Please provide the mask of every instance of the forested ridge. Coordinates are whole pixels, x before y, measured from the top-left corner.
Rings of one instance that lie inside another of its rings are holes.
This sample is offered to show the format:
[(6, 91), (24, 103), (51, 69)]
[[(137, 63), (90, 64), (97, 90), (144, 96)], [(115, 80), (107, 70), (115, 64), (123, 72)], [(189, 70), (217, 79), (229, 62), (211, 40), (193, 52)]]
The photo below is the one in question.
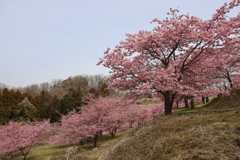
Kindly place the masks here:
[[(71, 111), (75, 110), (85, 104), (82, 99), (86, 95), (90, 93), (96, 96), (105, 96), (109, 95), (113, 91), (108, 89), (108, 85), (102, 81), (107, 77), (102, 75), (84, 75), (82, 76), (78, 76), (70, 77), (65, 80), (55, 80), (50, 83), (45, 82), (39, 85), (35, 84), (24, 87), (15, 88), (11, 88), (6, 85), (2, 84), (0, 86), (0, 124), (5, 124), (11, 120), (19, 122), (24, 121), (40, 121), (45, 120), (49, 118), (51, 123), (60, 121), (61, 115), (65, 115)], [(32, 104), (31, 106), (22, 104), (21, 103), (25, 98)]]

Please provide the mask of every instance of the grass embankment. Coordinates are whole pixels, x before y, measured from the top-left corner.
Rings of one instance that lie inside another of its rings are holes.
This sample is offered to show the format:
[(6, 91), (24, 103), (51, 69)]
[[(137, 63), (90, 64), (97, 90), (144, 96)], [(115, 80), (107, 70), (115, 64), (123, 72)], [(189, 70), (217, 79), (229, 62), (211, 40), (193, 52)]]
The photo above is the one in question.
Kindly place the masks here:
[(125, 135), (114, 145), (109, 148), (108, 151), (101, 155), (100, 160), (175, 160), (187, 160), (191, 159), (200, 160), (206, 159), (207, 160), (215, 160), (219, 159), (226, 160), (235, 159), (240, 153), (240, 148), (237, 144), (236, 139), (240, 137), (240, 131), (236, 131), (236, 127), (240, 125), (240, 91), (237, 91), (233, 98), (227, 97), (220, 97), (215, 99), (205, 106), (196, 108), (192, 110), (180, 109), (175, 110), (172, 115), (165, 116), (161, 116), (149, 122), (143, 124), (135, 128)]

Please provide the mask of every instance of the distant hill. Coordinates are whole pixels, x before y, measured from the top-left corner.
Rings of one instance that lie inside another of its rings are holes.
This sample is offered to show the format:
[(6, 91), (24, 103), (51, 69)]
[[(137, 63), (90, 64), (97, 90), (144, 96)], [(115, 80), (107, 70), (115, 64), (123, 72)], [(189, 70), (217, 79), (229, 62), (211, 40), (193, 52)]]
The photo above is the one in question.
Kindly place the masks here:
[(226, 160), (235, 159), (240, 155), (240, 149), (236, 141), (237, 138), (240, 138), (240, 131), (236, 130), (236, 126), (240, 126), (240, 90), (235, 90), (232, 94), (232, 96), (224, 97), (220, 96), (205, 106), (197, 108), (193, 110), (180, 109), (175, 111), (172, 115), (165, 116), (161, 116), (153, 120), (143, 124), (131, 130), (127, 134), (116, 140), (114, 144), (108, 148), (108, 150), (100, 156), (99, 160), (167, 160), (187, 160), (191, 159), (198, 160), (222, 159)]

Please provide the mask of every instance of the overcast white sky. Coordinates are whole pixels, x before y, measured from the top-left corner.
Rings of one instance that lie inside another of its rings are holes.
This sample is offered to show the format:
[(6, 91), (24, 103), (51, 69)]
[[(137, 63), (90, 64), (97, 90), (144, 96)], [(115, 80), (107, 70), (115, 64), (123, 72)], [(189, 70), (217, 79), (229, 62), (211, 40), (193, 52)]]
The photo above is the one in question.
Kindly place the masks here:
[[(33, 84), (39, 84), (45, 82), (50, 82), (54, 79), (66, 79), (71, 76), (86, 74), (92, 75), (97, 74), (108, 75), (108, 69), (101, 66), (95, 66), (102, 54), (108, 47), (112, 48), (126, 38), (124, 33), (136, 33), (140, 30), (151, 30), (156, 24), (148, 23), (155, 18), (164, 19), (170, 8), (179, 8), (180, 13), (188, 13), (204, 19), (209, 19), (215, 11), (226, 2), (231, 2), (226, 0), (0, 0), (0, 83), (4, 83), (12, 87), (22, 87)], [(235, 9), (235, 15), (240, 11)]]

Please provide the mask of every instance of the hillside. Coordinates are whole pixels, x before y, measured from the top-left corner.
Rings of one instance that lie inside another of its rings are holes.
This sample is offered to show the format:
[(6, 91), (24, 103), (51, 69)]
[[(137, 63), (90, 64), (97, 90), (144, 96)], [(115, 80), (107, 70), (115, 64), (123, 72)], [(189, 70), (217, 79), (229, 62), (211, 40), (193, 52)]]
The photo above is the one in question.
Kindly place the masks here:
[(188, 159), (225, 159), (223, 160), (234, 159), (240, 154), (240, 149), (235, 139), (240, 138), (240, 131), (236, 131), (236, 127), (240, 125), (240, 93), (239, 89), (233, 97), (218, 97), (204, 107), (200, 107), (193, 110), (178, 109), (172, 115), (159, 117), (151, 121), (141, 125), (133, 129), (127, 134), (122, 137), (112, 146), (110, 146), (108, 150), (100, 156), (99, 160), (145, 160), (151, 160), (156, 159), (165, 160), (175, 159), (179, 160)]
[[(194, 160), (207, 159), (205, 160), (214, 159), (212, 160), (221, 159), (235, 159), (240, 153), (240, 149), (236, 142), (237, 138), (240, 138), (240, 131), (236, 130), (236, 126), (240, 126), (240, 90), (234, 92), (232, 97), (219, 97), (212, 100), (211, 102), (204, 106), (200, 105), (193, 110), (189, 109), (178, 109), (174, 110), (173, 114), (167, 116), (163, 115), (151, 121), (142, 124), (135, 128), (119, 132), (115, 138), (113, 138), (108, 134), (99, 139), (98, 147), (94, 149), (92, 143), (87, 143), (83, 146), (64, 144), (49, 146), (40, 146), (32, 150), (27, 159), (31, 160), (40, 159), (59, 160), (72, 159), (77, 160), (81, 159), (88, 160), (152, 160), (156, 159), (165, 160), (196, 159)], [(15, 160), (22, 159), (20, 152), (15, 156)]]

